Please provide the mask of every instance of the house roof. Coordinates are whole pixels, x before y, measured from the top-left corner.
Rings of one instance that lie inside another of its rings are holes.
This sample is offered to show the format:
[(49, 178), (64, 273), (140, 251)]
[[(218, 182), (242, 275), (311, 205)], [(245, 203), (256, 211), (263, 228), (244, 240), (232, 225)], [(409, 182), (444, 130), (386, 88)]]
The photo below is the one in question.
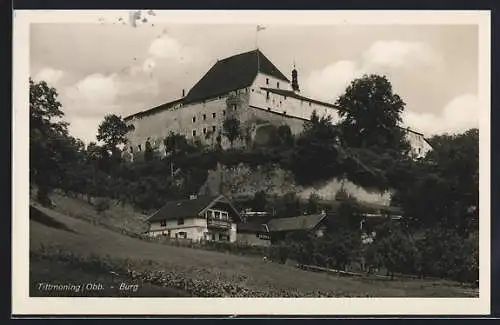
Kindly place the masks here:
[(320, 105), (326, 106), (332, 108), (337, 109), (337, 107), (333, 104), (321, 101), (320, 101), (306, 97), (294, 92), (295, 91), (281, 89), (262, 87), (261, 88), (261, 89), (267, 91), (281, 95), (302, 100)]
[(273, 219), (268, 222), (269, 231), (272, 232), (290, 231), (297, 230), (310, 230), (316, 227), (326, 216), (322, 214), (318, 214), (316, 215), (306, 215), (294, 217), (286, 218), (281, 218)]
[(178, 104), (182, 103), (183, 99), (182, 98), (166, 103), (162, 104), (158, 106), (145, 110), (135, 113), (125, 117), (123, 121), (127, 121), (133, 118), (138, 118), (156, 113), (161, 111), (170, 109), (177, 104)]
[(259, 50), (255, 50), (239, 54), (217, 61), (205, 75), (193, 86), (184, 99), (184, 103), (190, 103), (222, 95), (232, 91), (250, 86), (253, 82), (258, 72), (260, 72), (284, 81), (289, 82), (288, 78)]
[(246, 233), (244, 232), (256, 233), (260, 232), (262, 233), (266, 233), (270, 232), (266, 224), (259, 223), (255, 222), (245, 222), (243, 223), (238, 223), (237, 226), (237, 232)]
[(165, 205), (150, 216), (147, 221), (149, 222), (163, 220), (170, 220), (180, 218), (184, 218), (193, 217), (199, 215), (203, 210), (212, 206), (218, 202), (223, 202), (229, 204), (234, 211), (233, 212), (239, 219), (239, 215), (237, 211), (228, 199), (222, 195), (217, 196), (200, 196), (195, 199), (189, 199), (167, 202)]

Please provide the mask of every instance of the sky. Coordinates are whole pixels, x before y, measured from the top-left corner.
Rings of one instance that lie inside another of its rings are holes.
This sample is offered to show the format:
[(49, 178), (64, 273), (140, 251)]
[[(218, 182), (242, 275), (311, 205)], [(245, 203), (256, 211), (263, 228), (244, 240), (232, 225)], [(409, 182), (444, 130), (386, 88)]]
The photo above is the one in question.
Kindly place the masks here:
[(71, 134), (87, 142), (94, 141), (98, 125), (106, 114), (128, 115), (180, 98), (183, 89), (188, 91), (218, 59), (258, 48), (286, 75), (290, 77), (294, 62), (297, 67), (301, 91), (304, 95), (333, 103), (353, 79), (372, 73), (386, 75), (392, 84), (394, 92), (400, 95), (406, 104), (403, 116), (404, 124), (429, 137), (435, 134), (462, 132), (478, 125), (479, 115), (478, 92), (478, 27), (474, 25), (330, 25), (266, 24), (257, 36), (255, 24), (164, 24), (155, 13), (143, 11), (140, 18), (124, 15), (96, 17), (96, 23), (33, 23), (30, 29), (30, 75), (36, 81), (44, 80), (57, 89)]

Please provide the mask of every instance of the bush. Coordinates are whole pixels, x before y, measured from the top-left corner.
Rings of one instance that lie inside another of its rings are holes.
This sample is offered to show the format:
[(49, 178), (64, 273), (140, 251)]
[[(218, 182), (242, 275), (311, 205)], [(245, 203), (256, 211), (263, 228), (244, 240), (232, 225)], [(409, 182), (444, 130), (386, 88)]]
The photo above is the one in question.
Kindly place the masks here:
[(108, 199), (100, 198), (98, 199), (97, 199), (94, 206), (96, 211), (100, 214), (101, 213), (108, 210), (110, 208), (110, 204)]

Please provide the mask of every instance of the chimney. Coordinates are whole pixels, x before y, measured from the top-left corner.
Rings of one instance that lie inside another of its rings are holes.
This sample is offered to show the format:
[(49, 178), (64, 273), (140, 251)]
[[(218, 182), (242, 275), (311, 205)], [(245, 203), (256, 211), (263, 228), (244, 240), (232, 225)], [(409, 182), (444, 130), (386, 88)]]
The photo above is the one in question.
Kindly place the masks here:
[(182, 89), (182, 97), (185, 97), (185, 89)]
[(196, 200), (197, 199), (197, 195), (195, 194), (191, 194), (189, 198), (191, 200)]

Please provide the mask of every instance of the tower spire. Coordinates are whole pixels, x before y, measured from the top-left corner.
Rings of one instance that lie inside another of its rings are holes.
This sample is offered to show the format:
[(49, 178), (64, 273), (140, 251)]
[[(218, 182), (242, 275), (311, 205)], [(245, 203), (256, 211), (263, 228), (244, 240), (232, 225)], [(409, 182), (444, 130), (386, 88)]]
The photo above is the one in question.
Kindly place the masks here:
[(296, 68), (295, 59), (293, 63), (292, 78), (292, 83), (291, 85), (294, 92), (300, 92), (298, 81), (298, 74)]

